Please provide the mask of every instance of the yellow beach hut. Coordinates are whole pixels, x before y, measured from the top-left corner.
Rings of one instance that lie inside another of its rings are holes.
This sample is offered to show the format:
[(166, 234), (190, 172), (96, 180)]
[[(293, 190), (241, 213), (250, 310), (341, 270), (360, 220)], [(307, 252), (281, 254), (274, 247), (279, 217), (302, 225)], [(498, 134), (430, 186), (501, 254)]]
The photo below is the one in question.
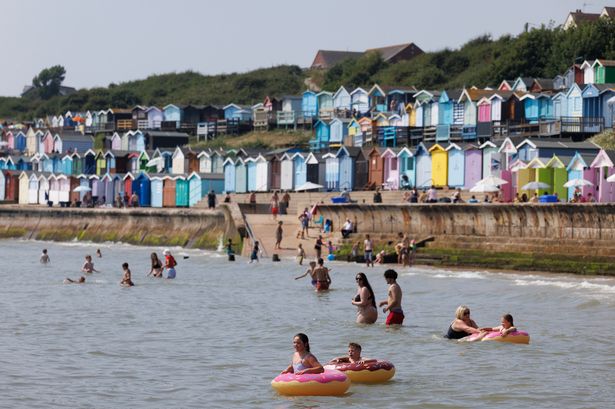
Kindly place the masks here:
[(432, 160), (432, 181), (435, 186), (440, 187), (447, 186), (448, 182), (448, 154), (446, 150), (442, 145), (438, 144), (434, 144), (429, 150)]

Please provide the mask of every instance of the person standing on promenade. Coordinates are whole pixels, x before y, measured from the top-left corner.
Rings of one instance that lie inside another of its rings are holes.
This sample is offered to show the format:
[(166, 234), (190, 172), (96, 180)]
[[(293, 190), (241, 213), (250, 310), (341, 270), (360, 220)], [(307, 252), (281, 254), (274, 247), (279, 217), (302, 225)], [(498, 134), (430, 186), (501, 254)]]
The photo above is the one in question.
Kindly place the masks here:
[(389, 313), (386, 319), (386, 326), (395, 325), (402, 325), (404, 318), (404, 314), (401, 307), (402, 297), (402, 292), (400, 287), (396, 281), (398, 275), (396, 271), (388, 268), (384, 273), (385, 280), (389, 286), (388, 291), (388, 297), (386, 301), (380, 302), (379, 306), (382, 307), (384, 306), (383, 311), (385, 314), (388, 310)]
[(274, 220), (277, 220), (277, 216), (279, 212), (279, 199), (277, 191), (275, 191), (271, 198), (270, 203), (270, 210)]
[(291, 198), (289, 193), (286, 190), (280, 202), (280, 206), (281, 214), (288, 214), (288, 210), (289, 204)]
[(369, 234), (368, 234), (364, 237), (366, 237), (364, 241), (364, 256), (367, 268), (371, 263), (371, 267), (374, 267), (373, 256), (373, 242), (371, 239)]
[(283, 229), (282, 227), (283, 221), (279, 221), (275, 232), (275, 236), (276, 240), (275, 244), (274, 249), (278, 249), (281, 250), (281, 243), (283, 236)]
[(208, 203), (208, 208), (210, 209), (214, 209), (216, 205), (216, 195), (213, 189), (208, 193), (207, 197)]
[(322, 258), (318, 258), (318, 267), (314, 270), (314, 274), (316, 281), (316, 290), (317, 292), (329, 290), (330, 285), (331, 283), (331, 279), (329, 273), (330, 270), (324, 266), (324, 261)]
[(254, 212), (256, 209), (256, 202), (257, 204), (256, 197), (256, 193), (253, 191), (251, 191), (249, 197), (249, 202), (250, 206)]
[(431, 187), (428, 191), (427, 195), (428, 197), (427, 199), (428, 203), (437, 203), (437, 191), (434, 185), (431, 185)]
[(48, 254), (47, 253), (47, 249), (43, 249), (42, 252), (40, 259), (40, 263), (43, 264), (47, 264), (50, 262), (50, 258)]

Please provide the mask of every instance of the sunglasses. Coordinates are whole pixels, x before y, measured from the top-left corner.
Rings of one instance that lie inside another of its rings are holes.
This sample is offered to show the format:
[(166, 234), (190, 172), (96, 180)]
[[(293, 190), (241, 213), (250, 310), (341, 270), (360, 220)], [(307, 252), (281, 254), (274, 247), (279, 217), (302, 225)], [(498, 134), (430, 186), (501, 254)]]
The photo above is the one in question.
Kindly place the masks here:
[(356, 281), (360, 281), (363, 279), (360, 277), (356, 277), (355, 279)]
[(464, 312), (463, 316), (470, 316), (470, 312), (469, 311), (465, 311), (467, 312)]

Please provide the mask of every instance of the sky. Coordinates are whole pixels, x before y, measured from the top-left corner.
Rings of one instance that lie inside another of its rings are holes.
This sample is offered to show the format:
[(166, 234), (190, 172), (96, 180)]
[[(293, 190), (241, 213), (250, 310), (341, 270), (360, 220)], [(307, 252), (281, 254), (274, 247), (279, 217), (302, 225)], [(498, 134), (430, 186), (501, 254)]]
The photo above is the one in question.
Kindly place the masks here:
[(586, 12), (599, 12), (604, 4), (569, 0), (518, 0), (514, 2), (498, 0), (351, 0), (230, 0), (224, 1), (190, 0), (2, 0), (0, 12), (2, 23), (0, 70), (0, 96), (17, 96), (43, 68), (59, 64), (64, 66), (67, 72), (64, 84), (78, 88), (89, 88), (145, 78), (149, 75), (190, 70), (206, 74), (240, 72), (283, 64), (292, 64), (309, 67), (318, 49), (361, 51), (370, 48), (413, 42), (425, 51), (435, 51), (446, 47), (456, 48), (471, 39), (483, 34), (490, 34), (496, 38), (507, 33), (517, 35), (525, 25), (562, 24), (570, 11), (581, 8)]

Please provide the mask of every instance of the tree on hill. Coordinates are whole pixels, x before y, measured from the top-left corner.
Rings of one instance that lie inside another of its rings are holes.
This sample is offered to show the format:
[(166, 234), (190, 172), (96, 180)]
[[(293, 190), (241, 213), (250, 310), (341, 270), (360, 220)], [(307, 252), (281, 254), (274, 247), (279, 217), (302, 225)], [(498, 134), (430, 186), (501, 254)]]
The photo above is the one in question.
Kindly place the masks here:
[(43, 69), (38, 75), (33, 78), (32, 83), (33, 87), (37, 90), (38, 94), (43, 100), (47, 100), (55, 96), (60, 95), (60, 87), (65, 78), (66, 71), (64, 67), (60, 65), (56, 65), (49, 68)]

